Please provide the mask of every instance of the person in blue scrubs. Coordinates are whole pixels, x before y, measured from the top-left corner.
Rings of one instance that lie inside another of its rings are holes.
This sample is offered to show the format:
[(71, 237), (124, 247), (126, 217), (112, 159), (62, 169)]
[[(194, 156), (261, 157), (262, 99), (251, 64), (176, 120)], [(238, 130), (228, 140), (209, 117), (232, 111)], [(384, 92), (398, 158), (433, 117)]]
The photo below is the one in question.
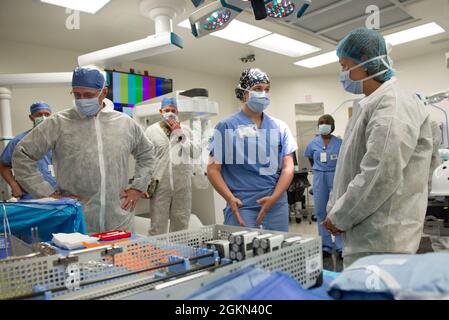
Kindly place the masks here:
[[(6, 147), (0, 157), (0, 173), (11, 188), (13, 197), (23, 200), (28, 200), (32, 199), (32, 196), (26, 193), (15, 179), (12, 170), (12, 155), (17, 145), (31, 130), (31, 129), (18, 135), (11, 140)], [(33, 127), (35, 127), (41, 123), (47, 118), (51, 116), (52, 112), (50, 106), (44, 102), (38, 102), (31, 105), (29, 118), (33, 123)], [(47, 181), (54, 187), (56, 187), (56, 181), (51, 170), (52, 162), (52, 156), (51, 151), (41, 160), (37, 161), (37, 165), (40, 171), (43, 175), (46, 181)]]
[[(332, 256), (334, 245), (331, 234), (321, 223), (326, 220), (327, 214), (326, 209), (330, 193), (333, 187), (333, 183), (337, 162), (342, 140), (332, 135), (335, 129), (335, 121), (331, 115), (324, 115), (319, 118), (318, 122), (319, 134), (308, 145), (303, 155), (309, 159), (313, 169), (313, 191), (315, 210), (315, 214), (318, 220), (319, 235), (322, 237), (323, 254), (324, 258)], [(342, 259), (343, 241), (341, 235), (337, 235), (335, 239), (336, 250), (339, 258)]]
[(293, 178), (294, 170), (293, 154), (297, 149), (296, 141), (285, 123), (268, 115), (265, 111), (270, 104), (269, 92), (270, 88), (270, 80), (264, 72), (258, 69), (249, 69), (244, 71), (236, 90), (236, 96), (243, 104), (242, 110), (222, 120), (216, 127), (209, 147), (211, 159), (208, 168), (208, 177), (217, 192), (228, 202), (224, 212), (224, 221), (225, 225), (242, 226), (280, 231), (288, 231), (288, 221), (289, 210), (286, 192)]

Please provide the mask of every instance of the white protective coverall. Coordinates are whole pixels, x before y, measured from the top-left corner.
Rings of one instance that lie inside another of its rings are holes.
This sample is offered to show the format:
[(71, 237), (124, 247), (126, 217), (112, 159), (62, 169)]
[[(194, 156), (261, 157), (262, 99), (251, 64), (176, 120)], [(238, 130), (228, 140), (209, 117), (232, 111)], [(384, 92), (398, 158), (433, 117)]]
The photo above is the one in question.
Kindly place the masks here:
[[(112, 101), (104, 99), (106, 105), (96, 117), (86, 118), (82, 117), (75, 108), (69, 109), (54, 115), (35, 128), (16, 148), (13, 157), (13, 166), (16, 178), (22, 187), (33, 196), (40, 197), (46, 197), (58, 191), (62, 194), (79, 196), (82, 206), (88, 233), (94, 233), (117, 229), (133, 231), (134, 225), (134, 214), (121, 208), (120, 193), (130, 187), (145, 192), (148, 186), (154, 162), (154, 152), (153, 147), (146, 137), (141, 127), (132, 119), (126, 115), (111, 109)], [(54, 190), (43, 178), (36, 165), (36, 161), (42, 158), (50, 150), (52, 150), (58, 190)], [(131, 153), (136, 161), (135, 174), (133, 184), (129, 186), (128, 164)]]
[(421, 239), (428, 200), (428, 176), (430, 169), (433, 145), (430, 117), (427, 110), (415, 94), (404, 91), (395, 78), (384, 83), (370, 96), (361, 100), (358, 112), (351, 118), (346, 130), (337, 165), (333, 191), (328, 204), (329, 217), (333, 225), (344, 232), (344, 266), (348, 266), (359, 258), (367, 255), (387, 253), (416, 253)]
[[(181, 125), (181, 130), (175, 130), (169, 139), (167, 129), (161, 128), (164, 124), (158, 122), (146, 129), (146, 135), (154, 146), (156, 158), (152, 179), (159, 181), (156, 189), (150, 201), (150, 209), (151, 227), (149, 231), (150, 236), (167, 233), (168, 223), (170, 219), (170, 227), (169, 232), (174, 232), (184, 230), (188, 228), (191, 211), (192, 201), (192, 188), (191, 181), (193, 169), (193, 162), (199, 155), (200, 149), (200, 144), (193, 141), (192, 133), (188, 127)], [(182, 133), (184, 138), (180, 140)]]

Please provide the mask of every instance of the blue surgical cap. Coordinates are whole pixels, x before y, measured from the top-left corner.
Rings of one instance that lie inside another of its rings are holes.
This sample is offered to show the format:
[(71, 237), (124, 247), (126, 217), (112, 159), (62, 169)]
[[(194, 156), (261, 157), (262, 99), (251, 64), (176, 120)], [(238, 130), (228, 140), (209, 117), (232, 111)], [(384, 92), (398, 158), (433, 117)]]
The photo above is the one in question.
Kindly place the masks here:
[(104, 89), (106, 80), (103, 72), (96, 68), (90, 67), (85, 67), (83, 68), (76, 68), (73, 73), (72, 83), (72, 87), (89, 88), (99, 90)]
[[(377, 31), (366, 28), (357, 28), (350, 32), (339, 44), (337, 48), (337, 56), (340, 58), (351, 58), (357, 65), (365, 61), (383, 55), (388, 56), (388, 51), (386, 42), (383, 36)], [(363, 66), (367, 71), (369, 75), (374, 75), (388, 68), (383, 64), (381, 60), (375, 60), (368, 63)], [(388, 70), (387, 72), (375, 78), (377, 80), (383, 82), (391, 79), (394, 75), (394, 71)], [(392, 60), (388, 57), (384, 57), (384, 61), (392, 68)]]
[(164, 98), (162, 101), (161, 105), (161, 109), (165, 108), (167, 106), (175, 106), (173, 107), (177, 108), (177, 103), (176, 98)]
[(43, 102), (35, 102), (37, 103), (33, 103), (30, 107), (30, 113), (32, 114), (38, 111), (46, 110), (50, 112), (52, 112), (50, 107), (47, 103)]

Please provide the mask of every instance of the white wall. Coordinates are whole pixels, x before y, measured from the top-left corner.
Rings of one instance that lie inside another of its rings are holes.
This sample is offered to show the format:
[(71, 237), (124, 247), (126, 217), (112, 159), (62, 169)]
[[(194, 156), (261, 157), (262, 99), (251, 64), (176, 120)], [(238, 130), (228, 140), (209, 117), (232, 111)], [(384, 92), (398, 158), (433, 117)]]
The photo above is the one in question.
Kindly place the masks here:
[[(72, 70), (77, 56), (76, 52), (57, 50), (49, 48), (33, 46), (26, 44), (4, 41), (2, 41), (2, 48), (0, 51), (0, 73), (23, 73), (46, 72), (62, 72)], [(51, 86), (43, 88), (12, 89), (12, 99), (11, 103), (12, 123), (13, 134), (17, 134), (31, 128), (32, 124), (28, 119), (29, 111), (29, 107), (33, 102), (42, 100), (47, 102), (52, 106), (55, 111), (61, 111), (71, 104), (70, 85), (65, 86)]]
[[(449, 47), (447, 50), (420, 57), (418, 57), (404, 61), (399, 61), (396, 65), (398, 72), (398, 77), (403, 86), (411, 89), (418, 93), (428, 96), (438, 92), (444, 91), (449, 89), (449, 70), (446, 65), (445, 52), (449, 52)], [(434, 120), (440, 122), (444, 121), (444, 116), (442, 112), (434, 108), (430, 108), (433, 121)], [(446, 101), (438, 106), (443, 106), (446, 111), (449, 112), (449, 105)]]
[[(294, 135), (296, 135), (296, 125), (295, 104), (302, 103), (320, 102), (324, 103), (325, 113), (331, 113), (345, 100), (354, 98), (342, 90), (339, 81), (338, 75), (333, 76), (300, 78), (280, 78), (272, 80), (272, 89), (271, 93), (272, 99), (272, 106), (267, 111), (272, 115), (286, 122)], [(347, 118), (347, 111), (340, 108), (340, 111), (335, 115), (336, 119), (336, 134), (343, 134), (345, 127), (343, 124)]]
[(449, 70), (446, 65), (445, 53), (449, 51), (449, 47), (447, 50), (402, 61), (396, 61), (394, 67), (398, 70), (397, 75), (403, 86), (410, 88), (420, 93), (428, 95), (440, 91), (449, 89)]

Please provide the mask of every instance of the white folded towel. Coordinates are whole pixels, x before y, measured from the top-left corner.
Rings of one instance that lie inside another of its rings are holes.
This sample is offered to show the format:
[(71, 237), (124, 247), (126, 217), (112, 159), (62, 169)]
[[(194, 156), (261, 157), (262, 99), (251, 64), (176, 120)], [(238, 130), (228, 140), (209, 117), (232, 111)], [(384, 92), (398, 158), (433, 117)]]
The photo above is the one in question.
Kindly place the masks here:
[(71, 250), (84, 248), (83, 242), (89, 243), (90, 244), (98, 242), (99, 238), (92, 237), (78, 233), (65, 234), (63, 233), (59, 233), (57, 234), (53, 234), (53, 237), (52, 242), (57, 246)]

